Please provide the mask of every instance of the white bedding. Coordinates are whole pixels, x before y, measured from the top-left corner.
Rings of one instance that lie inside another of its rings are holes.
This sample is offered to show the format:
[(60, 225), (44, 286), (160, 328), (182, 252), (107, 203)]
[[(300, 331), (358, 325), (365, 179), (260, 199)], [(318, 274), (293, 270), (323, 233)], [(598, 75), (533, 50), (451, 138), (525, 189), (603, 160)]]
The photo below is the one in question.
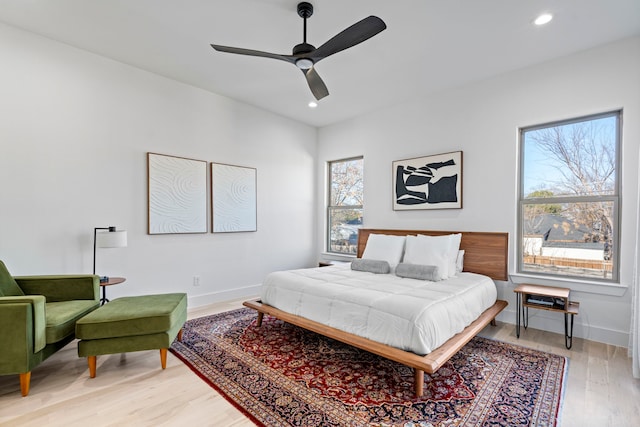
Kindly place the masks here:
[(471, 323), (484, 311), (495, 303), (497, 296), (496, 287), (491, 278), (473, 273), (459, 273), (454, 277), (438, 282), (425, 281), (398, 277), (393, 274), (377, 274), (350, 270), (350, 263), (325, 267), (274, 272), (266, 277), (262, 287), (262, 302), (289, 313), (391, 346), (423, 355), (428, 354)]

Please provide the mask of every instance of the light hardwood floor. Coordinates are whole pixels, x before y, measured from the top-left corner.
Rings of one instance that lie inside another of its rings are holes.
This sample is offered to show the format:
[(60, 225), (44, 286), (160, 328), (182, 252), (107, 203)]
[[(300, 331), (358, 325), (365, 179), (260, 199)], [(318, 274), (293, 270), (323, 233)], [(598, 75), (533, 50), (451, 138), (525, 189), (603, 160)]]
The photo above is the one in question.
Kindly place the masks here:
[[(75, 341), (33, 370), (29, 397), (24, 398), (20, 395), (17, 375), (0, 376), (0, 426), (89, 426), (93, 427), (113, 425), (158, 426), (253, 426), (250, 421), (174, 356), (169, 352), (166, 371), (160, 369), (159, 351), (147, 351), (98, 357), (97, 378), (89, 379), (86, 359), (78, 358)], [(569, 369), (561, 422), (562, 427), (631, 427), (640, 425), (640, 380), (632, 379), (630, 362), (626, 349), (575, 338), (572, 350), (565, 349), (562, 335), (531, 329), (523, 331), (519, 340), (515, 338), (515, 325), (499, 322), (497, 327), (488, 326), (480, 335), (570, 357)], [(241, 307), (241, 300), (217, 304), (189, 311), (189, 319)]]

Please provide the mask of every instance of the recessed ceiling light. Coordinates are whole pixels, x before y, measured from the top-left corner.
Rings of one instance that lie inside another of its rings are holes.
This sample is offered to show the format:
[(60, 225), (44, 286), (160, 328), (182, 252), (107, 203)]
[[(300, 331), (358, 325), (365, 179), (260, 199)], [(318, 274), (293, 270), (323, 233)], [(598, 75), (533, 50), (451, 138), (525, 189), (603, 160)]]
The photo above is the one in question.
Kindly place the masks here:
[(544, 25), (548, 23), (553, 19), (552, 15), (548, 13), (544, 13), (539, 16), (535, 19), (534, 23), (539, 26)]
[(308, 104), (309, 108), (316, 108), (318, 105), (318, 103), (314, 101), (310, 101)]

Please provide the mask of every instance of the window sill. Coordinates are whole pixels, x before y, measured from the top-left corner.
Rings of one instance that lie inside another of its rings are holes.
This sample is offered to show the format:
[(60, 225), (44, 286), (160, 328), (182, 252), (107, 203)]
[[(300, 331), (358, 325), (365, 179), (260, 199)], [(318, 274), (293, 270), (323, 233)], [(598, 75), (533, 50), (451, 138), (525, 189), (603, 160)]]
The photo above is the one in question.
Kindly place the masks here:
[(349, 262), (353, 261), (356, 257), (356, 255), (339, 254), (335, 253), (324, 252), (322, 253), (321, 254), (321, 260), (326, 261), (330, 261)]
[(621, 296), (625, 294), (629, 286), (612, 283), (606, 283), (594, 281), (564, 278), (522, 274), (511, 273), (509, 276), (512, 283), (517, 284), (527, 283), (532, 284), (536, 284), (546, 286), (557, 286), (569, 288), (573, 291), (613, 296)]

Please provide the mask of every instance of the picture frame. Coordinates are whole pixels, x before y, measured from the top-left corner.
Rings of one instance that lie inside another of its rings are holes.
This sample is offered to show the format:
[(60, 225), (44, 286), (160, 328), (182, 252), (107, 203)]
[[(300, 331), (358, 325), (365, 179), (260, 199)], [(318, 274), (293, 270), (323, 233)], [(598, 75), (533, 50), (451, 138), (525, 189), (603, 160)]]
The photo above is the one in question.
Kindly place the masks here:
[(207, 162), (188, 158), (148, 152), (147, 157), (148, 187), (148, 234), (178, 234), (207, 233)]
[(212, 222), (212, 233), (247, 232), (257, 231), (257, 169), (254, 168), (211, 162), (211, 200)]
[(456, 209), (462, 209), (462, 188), (463, 154), (461, 150), (453, 152), (401, 160), (392, 161), (392, 172), (393, 210)]

